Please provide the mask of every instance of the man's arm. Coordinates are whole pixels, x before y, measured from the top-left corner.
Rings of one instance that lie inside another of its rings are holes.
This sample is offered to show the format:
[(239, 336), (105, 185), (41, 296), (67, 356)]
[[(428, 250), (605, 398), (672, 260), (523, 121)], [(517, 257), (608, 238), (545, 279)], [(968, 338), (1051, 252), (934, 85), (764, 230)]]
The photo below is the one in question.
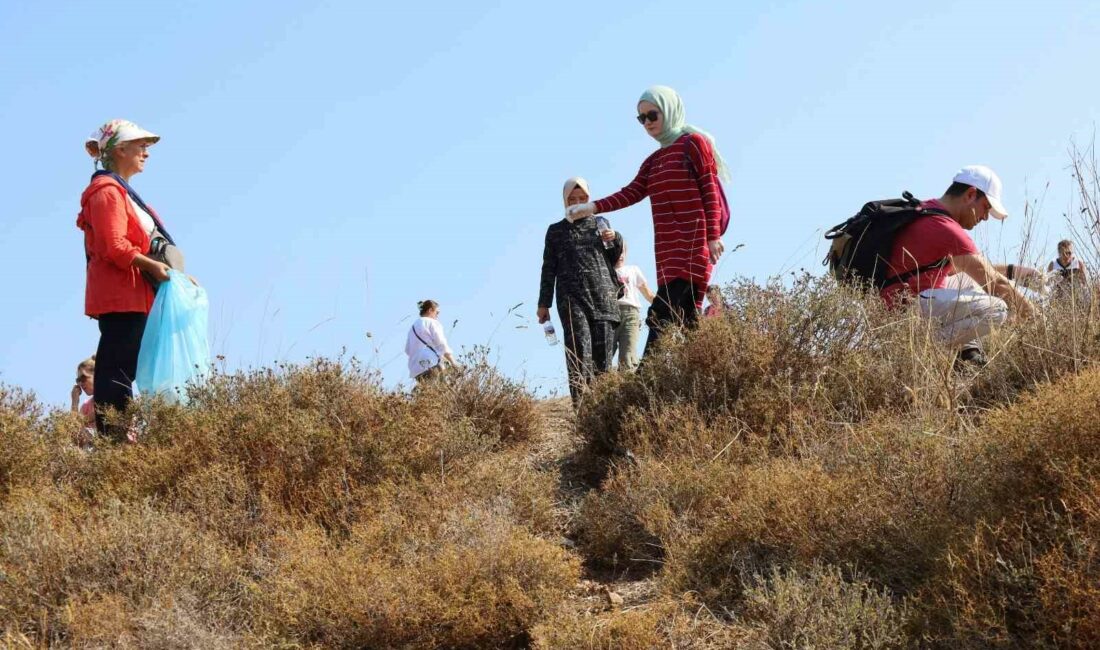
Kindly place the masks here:
[(1009, 265), (992, 265), (995, 270), (1005, 276), (1010, 280), (1016, 281), (1018, 285), (1025, 286), (1037, 290), (1041, 288), (1044, 274), (1037, 269), (1031, 267), (1020, 265), (1013, 264)]
[(986, 292), (1005, 301), (1012, 313), (1024, 316), (1031, 316), (1035, 314), (1035, 309), (1031, 304), (1009, 281), (1004, 275), (999, 272), (981, 254), (968, 254), (951, 257), (951, 263), (958, 272), (965, 273), (981, 286)]

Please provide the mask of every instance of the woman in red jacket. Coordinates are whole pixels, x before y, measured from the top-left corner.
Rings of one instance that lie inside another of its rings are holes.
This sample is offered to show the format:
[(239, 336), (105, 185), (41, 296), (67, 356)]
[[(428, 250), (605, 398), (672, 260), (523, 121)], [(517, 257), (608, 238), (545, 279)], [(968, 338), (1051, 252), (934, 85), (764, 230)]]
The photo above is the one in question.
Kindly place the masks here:
[(675, 325), (693, 326), (696, 322), (713, 269), (724, 250), (721, 234), (722, 209), (718, 177), (729, 177), (726, 167), (710, 135), (686, 122), (682, 100), (674, 89), (655, 85), (645, 91), (638, 102), (638, 119), (649, 135), (662, 146), (644, 161), (635, 179), (620, 191), (603, 199), (569, 208), (570, 217), (575, 218), (622, 209), (650, 197), (654, 226), (658, 292), (646, 318), (650, 329), (646, 345), (646, 354), (667, 327)]
[(107, 408), (123, 410), (132, 398), (132, 384), (147, 316), (153, 303), (154, 291), (141, 272), (158, 282), (167, 280), (169, 266), (146, 255), (155, 228), (168, 235), (156, 215), (129, 186), (129, 179), (144, 170), (149, 148), (160, 137), (124, 120), (112, 120), (104, 125), (86, 141), (86, 150), (103, 169), (96, 171), (82, 196), (77, 226), (83, 231), (87, 264), (85, 313), (99, 322), (100, 338), (96, 354), (94, 385), (97, 430), (121, 441), (127, 437), (128, 426), (107, 426), (105, 418)]

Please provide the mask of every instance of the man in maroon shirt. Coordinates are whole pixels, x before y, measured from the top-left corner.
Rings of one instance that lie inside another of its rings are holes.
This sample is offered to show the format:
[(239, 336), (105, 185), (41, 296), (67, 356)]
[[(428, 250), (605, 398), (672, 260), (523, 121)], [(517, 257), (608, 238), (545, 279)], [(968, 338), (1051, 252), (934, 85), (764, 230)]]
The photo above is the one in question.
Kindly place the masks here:
[[(1027, 316), (1034, 314), (1034, 307), (981, 253), (967, 232), (988, 218), (1004, 219), (1008, 216), (1001, 201), (1002, 182), (992, 170), (984, 166), (967, 166), (956, 174), (951, 185), (940, 199), (923, 202), (921, 207), (930, 211), (901, 230), (895, 239), (889, 262), (890, 276), (908, 276), (907, 280), (886, 286), (881, 293), (883, 300), (892, 307), (916, 299), (923, 316), (939, 324), (939, 335), (946, 344), (961, 347), (958, 359), (982, 365), (986, 362), (979, 341), (1011, 314)], [(949, 280), (955, 273), (963, 273), (974, 281), (981, 290)], [(941, 260), (945, 262), (937, 268), (929, 268)]]

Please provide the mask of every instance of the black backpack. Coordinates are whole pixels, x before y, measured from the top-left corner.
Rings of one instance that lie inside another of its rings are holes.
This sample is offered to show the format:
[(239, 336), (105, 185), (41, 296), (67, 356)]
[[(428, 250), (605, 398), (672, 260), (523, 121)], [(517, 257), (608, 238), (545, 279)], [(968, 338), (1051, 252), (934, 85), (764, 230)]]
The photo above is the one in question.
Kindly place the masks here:
[(833, 276), (840, 282), (879, 291), (896, 283), (905, 281), (914, 275), (944, 267), (950, 260), (945, 257), (933, 263), (895, 275), (890, 275), (889, 261), (897, 233), (918, 218), (930, 214), (949, 215), (945, 211), (920, 207), (921, 202), (908, 192), (903, 192), (903, 198), (869, 202), (856, 215), (829, 230), (824, 237), (832, 243), (822, 265), (828, 265)]

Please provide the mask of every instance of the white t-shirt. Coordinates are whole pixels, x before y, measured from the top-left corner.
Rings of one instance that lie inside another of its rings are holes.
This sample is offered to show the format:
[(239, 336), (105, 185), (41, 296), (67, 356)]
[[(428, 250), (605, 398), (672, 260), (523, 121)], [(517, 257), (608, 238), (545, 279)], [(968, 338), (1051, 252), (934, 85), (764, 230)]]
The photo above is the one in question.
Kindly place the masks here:
[(442, 326), (438, 320), (426, 317), (418, 317), (413, 323), (407, 336), (405, 351), (408, 356), (408, 365), (410, 377), (414, 378), (438, 365), (443, 356), (452, 352), (446, 340)]
[(621, 304), (629, 305), (640, 309), (641, 305), (640, 298), (640, 289), (647, 284), (640, 268), (635, 265), (626, 265), (616, 268), (620, 281), (625, 285), (624, 296), (617, 301)]
[(145, 211), (138, 203), (128, 196), (127, 197), (137, 216), (144, 232), (151, 235), (156, 225), (152, 216)]
[(1081, 268), (1080, 261), (1075, 257), (1068, 266), (1062, 266), (1059, 258), (1055, 258), (1048, 266), (1048, 271), (1051, 272), (1073, 271)]

